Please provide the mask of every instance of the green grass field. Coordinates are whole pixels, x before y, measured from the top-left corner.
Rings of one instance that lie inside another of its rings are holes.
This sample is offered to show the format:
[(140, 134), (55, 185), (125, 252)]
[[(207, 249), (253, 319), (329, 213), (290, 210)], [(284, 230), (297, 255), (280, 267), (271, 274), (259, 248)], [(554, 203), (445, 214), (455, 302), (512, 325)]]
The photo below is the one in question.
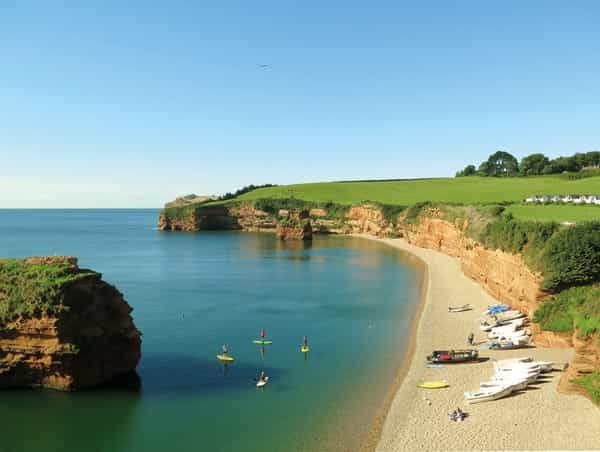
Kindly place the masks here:
[(515, 204), (507, 208), (506, 211), (512, 213), (515, 218), (531, 221), (541, 220), (545, 221), (568, 222), (575, 222), (575, 223), (587, 221), (600, 220), (600, 206), (592, 205), (585, 205), (581, 206), (573, 205), (529, 205)]
[(479, 204), (507, 201), (512, 202), (520, 202), (529, 195), (542, 194), (600, 194), (600, 177), (570, 180), (557, 176), (539, 176), (541, 177), (513, 178), (471, 177), (392, 181), (309, 183), (263, 188), (245, 194), (236, 199), (245, 200), (264, 198), (294, 198), (310, 201), (325, 202), (329, 201), (344, 204), (355, 204), (364, 201), (376, 201), (384, 204), (401, 205), (411, 205), (421, 201), (430, 201), (438, 203)]

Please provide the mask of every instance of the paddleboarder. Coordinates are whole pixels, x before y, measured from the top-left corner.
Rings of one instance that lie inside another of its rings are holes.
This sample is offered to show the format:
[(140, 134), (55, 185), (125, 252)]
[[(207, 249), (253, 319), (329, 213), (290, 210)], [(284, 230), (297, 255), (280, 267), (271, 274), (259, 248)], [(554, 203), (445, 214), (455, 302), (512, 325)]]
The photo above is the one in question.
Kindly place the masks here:
[(266, 332), (264, 328), (262, 328), (260, 334), (261, 340), (263, 340), (264, 341), (266, 337)]
[(223, 344), (222, 347), (222, 353), (224, 356), (228, 356), (228, 348), (227, 344)]
[(308, 348), (308, 339), (306, 335), (305, 334), (303, 341), (303, 348), (306, 349)]

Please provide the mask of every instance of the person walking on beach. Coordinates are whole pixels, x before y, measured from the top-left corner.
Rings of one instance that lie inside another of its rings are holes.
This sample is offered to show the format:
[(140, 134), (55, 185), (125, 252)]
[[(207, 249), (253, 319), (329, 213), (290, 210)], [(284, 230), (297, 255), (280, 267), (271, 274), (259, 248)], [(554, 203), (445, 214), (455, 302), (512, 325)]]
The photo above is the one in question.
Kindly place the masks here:
[(471, 332), (468, 336), (467, 340), (468, 344), (468, 345), (473, 346), (474, 344), (474, 334)]

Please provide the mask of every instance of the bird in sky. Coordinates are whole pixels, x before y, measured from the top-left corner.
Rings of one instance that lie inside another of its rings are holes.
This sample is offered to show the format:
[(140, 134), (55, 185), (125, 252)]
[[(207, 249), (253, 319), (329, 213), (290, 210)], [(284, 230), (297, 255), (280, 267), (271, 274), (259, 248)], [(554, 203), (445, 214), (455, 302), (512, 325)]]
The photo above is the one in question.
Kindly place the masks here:
[(260, 64), (259, 67), (263, 69), (269, 68), (271, 66), (267, 64)]

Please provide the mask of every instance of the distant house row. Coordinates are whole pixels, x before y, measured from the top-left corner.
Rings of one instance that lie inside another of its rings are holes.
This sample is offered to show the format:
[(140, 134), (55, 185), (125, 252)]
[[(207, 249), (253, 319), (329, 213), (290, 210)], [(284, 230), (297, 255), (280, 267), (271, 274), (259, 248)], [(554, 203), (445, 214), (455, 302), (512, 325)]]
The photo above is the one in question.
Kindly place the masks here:
[(525, 199), (525, 203), (560, 203), (583, 204), (591, 204), (600, 205), (600, 195), (533, 195), (535, 196), (530, 196)]

